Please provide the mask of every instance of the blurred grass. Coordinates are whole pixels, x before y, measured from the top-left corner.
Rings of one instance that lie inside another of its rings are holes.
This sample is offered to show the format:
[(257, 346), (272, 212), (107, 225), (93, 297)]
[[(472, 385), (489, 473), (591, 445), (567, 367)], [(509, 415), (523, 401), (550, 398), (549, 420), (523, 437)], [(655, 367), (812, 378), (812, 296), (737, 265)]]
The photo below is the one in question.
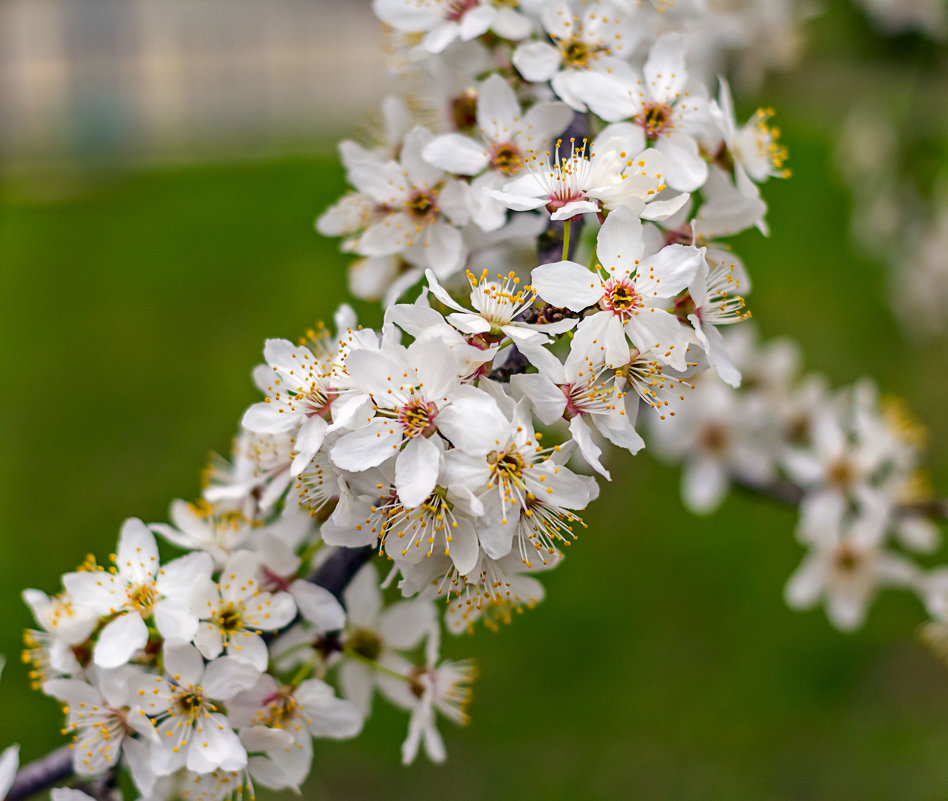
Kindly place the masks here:
[[(948, 789), (948, 675), (913, 638), (922, 611), (913, 599), (886, 593), (861, 632), (846, 637), (831, 629), (821, 611), (794, 615), (782, 605), (782, 586), (802, 555), (793, 541), (793, 512), (757, 498), (733, 496), (713, 518), (695, 519), (680, 509), (676, 473), (644, 456), (615, 460), (615, 479), (586, 517), (589, 526), (562, 567), (547, 577), (548, 599), (509, 628), (445, 643), (449, 657), (475, 656), (481, 669), (468, 729), (444, 727), (450, 754), (447, 766), (397, 765), (407, 718), (380, 703), (359, 741), (318, 746), (312, 796), (325, 799), (413, 798), (582, 799), (937, 799)], [(248, 377), (267, 336), (295, 336), (345, 299), (344, 259), (312, 230), (312, 217), (344, 190), (341, 175), (332, 155), (249, 164), (156, 171), (75, 185), (60, 194), (21, 183), (6, 186), (0, 218), (0, 362), (3, 366), (0, 400), (0, 609), (0, 651), (11, 658), (1, 687), (0, 746), (18, 740), (27, 760), (60, 743), (58, 705), (26, 690), (25, 670), (14, 660), (28, 615), (18, 596), (24, 586), (56, 591), (60, 574), (74, 568), (88, 551), (108, 555), (124, 517), (164, 520), (170, 499), (196, 495), (199, 471), (210, 449), (226, 452), (241, 411), (257, 396)], [(773, 237), (745, 235), (736, 246), (756, 281), (750, 305), (765, 336), (790, 335), (802, 344), (808, 368), (824, 371), (837, 386), (869, 373), (888, 391), (904, 395), (933, 431), (935, 486), (948, 487), (948, 427), (944, 415), (946, 344), (912, 348), (902, 341), (883, 301), (884, 278), (845, 247), (848, 203), (832, 177), (824, 122), (795, 113), (777, 96), (795, 177), (766, 187)]]

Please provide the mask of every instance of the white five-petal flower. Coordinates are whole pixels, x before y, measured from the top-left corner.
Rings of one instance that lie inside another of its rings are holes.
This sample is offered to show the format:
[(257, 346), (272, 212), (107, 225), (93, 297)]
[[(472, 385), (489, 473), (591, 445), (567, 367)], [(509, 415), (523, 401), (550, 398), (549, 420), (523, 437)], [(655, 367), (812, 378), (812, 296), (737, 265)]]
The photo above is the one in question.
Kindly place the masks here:
[(209, 578), (213, 567), (211, 557), (205, 553), (191, 553), (160, 567), (156, 542), (149, 528), (138, 519), (129, 519), (123, 524), (113, 573), (101, 569), (67, 574), (62, 581), (75, 601), (103, 616), (115, 616), (100, 632), (93, 654), (95, 664), (104, 668), (114, 668), (126, 663), (137, 651), (145, 646), (149, 637), (146, 621), (152, 619), (159, 633), (166, 639), (191, 640), (197, 629), (197, 618), (190, 610), (192, 589), (201, 578)]
[(667, 308), (670, 301), (689, 285), (704, 257), (704, 250), (684, 245), (669, 245), (654, 255), (646, 256), (641, 223), (634, 213), (625, 208), (611, 213), (600, 230), (597, 242), (597, 255), (602, 267), (593, 272), (575, 262), (565, 261), (538, 266), (532, 273), (532, 281), (541, 298), (552, 304), (579, 312), (598, 305), (601, 310), (583, 319), (577, 328), (573, 347), (586, 347), (595, 362), (600, 352), (606, 365), (619, 367), (629, 363), (628, 337), (639, 351), (653, 350), (675, 369), (684, 370), (690, 337), (688, 331)]

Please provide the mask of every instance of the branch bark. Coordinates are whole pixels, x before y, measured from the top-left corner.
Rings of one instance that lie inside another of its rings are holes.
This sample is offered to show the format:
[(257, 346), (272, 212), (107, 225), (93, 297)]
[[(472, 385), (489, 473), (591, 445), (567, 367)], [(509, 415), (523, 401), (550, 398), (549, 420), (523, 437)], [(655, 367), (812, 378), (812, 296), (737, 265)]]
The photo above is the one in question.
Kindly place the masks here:
[[(766, 497), (784, 504), (799, 505), (805, 496), (804, 491), (794, 483), (784, 479), (766, 483), (759, 483), (740, 476), (733, 479), (735, 485), (749, 492)], [(930, 499), (902, 504), (894, 508), (894, 515), (899, 518), (915, 516), (921, 516), (933, 520), (948, 519), (948, 499)]]
[(36, 794), (48, 790), (64, 781), (68, 780), (73, 774), (73, 752), (69, 746), (62, 746), (47, 755), (24, 766), (19, 770), (5, 801), (20, 801)]

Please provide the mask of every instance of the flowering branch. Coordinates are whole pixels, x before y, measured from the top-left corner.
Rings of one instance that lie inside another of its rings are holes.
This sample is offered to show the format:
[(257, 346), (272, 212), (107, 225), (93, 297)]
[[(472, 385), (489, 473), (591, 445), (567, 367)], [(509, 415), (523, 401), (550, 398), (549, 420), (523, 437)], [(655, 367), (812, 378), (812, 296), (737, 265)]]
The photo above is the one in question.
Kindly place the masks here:
[[(352, 190), (321, 216), (316, 227), (361, 257), (351, 266), (354, 293), (386, 301), (384, 326), (364, 329), (349, 306), (298, 342), (269, 339), (253, 376), (261, 398), (244, 413), (230, 460), (214, 458), (200, 499), (172, 503), (170, 524), (126, 520), (107, 570), (91, 558), (63, 578), (62, 593), (25, 592), (40, 629), (25, 635), (34, 684), (67, 706), (66, 729), (76, 736), (70, 767), (102, 796), (117, 765), (127, 766), (142, 797), (152, 798), (160, 781), (214, 801), (256, 783), (275, 789), (299, 788), (310, 768), (314, 738), (349, 738), (359, 733), (376, 691), (410, 714), (402, 761), (411, 762), (421, 748), (436, 762), (446, 758), (436, 716), (465, 723), (474, 665), (440, 659), (441, 625), (454, 634), (507, 621), (545, 595), (538, 574), (560, 563), (603, 479), (610, 480), (605, 447), (637, 453), (646, 443), (683, 464), (685, 503), (705, 511), (718, 503), (730, 480), (801, 506), (801, 540), (812, 550), (788, 586), (788, 601), (803, 607), (826, 595), (829, 615), (841, 627), (858, 624), (876, 587), (890, 581), (929, 595), (937, 582), (885, 547), (892, 537), (919, 551), (938, 538), (917, 514), (894, 514), (895, 500), (909, 496), (919, 448), (865, 388), (835, 398), (822, 385), (795, 387), (776, 354), (721, 332), (746, 320), (747, 271), (723, 239), (753, 227), (766, 229), (759, 183), (786, 175), (786, 152), (762, 109), (743, 127), (736, 122), (729, 87), (689, 68), (687, 32), (724, 30), (703, 7), (671, 12), (664, 4), (551, 1), (530, 7), (488, 2), (432, 3), (419, 15), (416, 0), (375, 0), (375, 10), (393, 29), (402, 68), (431, 78), (429, 113), (404, 98), (387, 98), (382, 144), (370, 149), (349, 141), (339, 148)], [(67, 776), (59, 751), (23, 769), (14, 787), (21, 798)], [(185, 550), (186, 555), (160, 566), (156, 535)], [(574, 261), (581, 236), (594, 245), (587, 264)], [(384, 582), (369, 558), (376, 548), (389, 562)], [(703, 42), (701, 64), (713, 63), (714, 42)], [(661, 31), (646, 50), (636, 45), (647, 31)], [(403, 598), (386, 606), (383, 590), (392, 586)], [(414, 303), (399, 300), (424, 281)]]
[[(19, 801), (48, 790), (74, 776), (73, 759), (73, 746), (63, 746), (21, 767), (4, 801)], [(344, 591), (361, 568), (372, 557), (373, 549), (369, 547), (337, 550), (309, 576), (309, 581), (329, 591), (332, 595), (341, 600)], [(93, 797), (109, 801), (101, 792), (93, 792)]]

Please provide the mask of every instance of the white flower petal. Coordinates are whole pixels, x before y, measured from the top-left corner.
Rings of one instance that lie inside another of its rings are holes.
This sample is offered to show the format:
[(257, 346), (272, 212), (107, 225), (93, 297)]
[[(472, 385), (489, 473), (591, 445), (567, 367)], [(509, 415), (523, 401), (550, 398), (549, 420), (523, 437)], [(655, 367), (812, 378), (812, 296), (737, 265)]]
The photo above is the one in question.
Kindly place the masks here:
[(200, 581), (204, 579), (210, 579), (213, 569), (213, 560), (208, 553), (195, 552), (176, 559), (166, 564), (160, 569), (156, 583), (156, 587), (160, 595), (171, 600), (189, 605), (196, 585)]
[(437, 625), (437, 614), (431, 601), (419, 599), (396, 602), (382, 614), (379, 621), (378, 632), (387, 646), (400, 651), (411, 650), (417, 647), (425, 636), (430, 634)]
[(226, 655), (208, 663), (202, 683), (203, 689), (210, 698), (225, 701), (242, 691), (250, 689), (260, 678), (261, 671), (246, 662)]
[(226, 648), (227, 656), (248, 665), (254, 670), (260, 673), (266, 670), (268, 659), (268, 650), (266, 644), (260, 636), (253, 632), (245, 629), (231, 633)]
[(408, 508), (417, 507), (429, 496), (436, 486), (441, 466), (441, 451), (429, 438), (419, 435), (411, 439), (398, 455), (395, 465), (395, 487), (402, 504)]
[(659, 37), (651, 47), (643, 72), (647, 90), (656, 102), (671, 104), (677, 100), (687, 79), (685, 64), (685, 38), (678, 33), (670, 33)]
[(513, 64), (525, 79), (531, 82), (544, 82), (550, 80), (557, 72), (561, 63), (561, 58), (558, 48), (543, 42), (533, 42), (519, 45), (515, 50), (512, 57)]
[(178, 642), (166, 642), (164, 649), (164, 662), (165, 672), (184, 685), (191, 684), (196, 686), (200, 685), (204, 671), (204, 662), (198, 650), (190, 644)]
[(609, 214), (599, 231), (597, 236), (596, 253), (597, 259), (609, 273), (618, 276), (627, 276), (635, 270), (637, 261), (643, 254), (644, 242), (642, 225), (637, 214), (626, 208), (620, 207)]
[(189, 770), (199, 773), (207, 773), (218, 767), (226, 771), (237, 771), (247, 765), (247, 753), (225, 716), (218, 714), (209, 714), (199, 728), (194, 731), (187, 748), (187, 757), (186, 764)]
[(157, 603), (154, 610), (154, 619), (156, 627), (164, 639), (173, 639), (189, 641), (194, 637), (198, 629), (198, 617), (191, 610), (188, 604), (164, 600)]
[(784, 592), (785, 603), (793, 609), (804, 609), (812, 607), (817, 601), (822, 591), (826, 581), (826, 561), (817, 554), (811, 554), (806, 557), (787, 582)]
[(341, 630), (345, 625), (346, 615), (345, 610), (333, 594), (324, 588), (307, 581), (300, 579), (290, 584), (289, 591), (297, 605), (303, 618), (315, 625), (319, 633)]
[(587, 200), (575, 200), (567, 203), (555, 211), (551, 215), (551, 220), (558, 221), (570, 220), (579, 215), (587, 213), (595, 213), (599, 211), (599, 203)]
[(690, 192), (695, 191), (703, 186), (708, 176), (708, 164), (700, 155), (696, 141), (692, 137), (673, 132), (661, 137), (655, 147), (666, 155), (665, 177), (668, 186), (681, 192)]
[(573, 311), (580, 311), (599, 302), (603, 292), (602, 282), (598, 275), (579, 264), (569, 261), (561, 261), (538, 266), (532, 271), (531, 282), (540, 297), (545, 301), (555, 306), (568, 308)]
[(342, 693), (366, 717), (370, 713), (372, 697), (374, 688), (373, 673), (371, 668), (358, 662), (348, 660), (343, 663), (339, 673), (339, 681)]
[(706, 514), (711, 512), (721, 503), (728, 488), (728, 478), (725, 469), (719, 462), (706, 458), (699, 457), (687, 464), (683, 471), (682, 480), (682, 494), (685, 505), (695, 514)]
[(552, 425), (561, 418), (566, 408), (567, 399), (563, 391), (546, 376), (539, 374), (522, 374), (514, 375), (511, 379), (511, 386), (528, 397), (535, 414), (544, 425)]
[(599, 458), (602, 452), (601, 448), (593, 441), (590, 428), (581, 415), (570, 419), (569, 428), (572, 438), (577, 444), (582, 458), (595, 470), (606, 478), (611, 480), (611, 475), (602, 465)]
[(319, 449), (324, 441), (329, 425), (326, 420), (318, 416), (311, 416), (303, 423), (296, 436), (294, 447), (296, 452), (291, 469), (291, 474), (296, 477), (302, 472)]
[(94, 660), (95, 664), (105, 668), (115, 668), (127, 663), (136, 652), (145, 646), (148, 640), (148, 630), (139, 614), (130, 613), (118, 617), (107, 625), (100, 634), (94, 650)]
[(369, 563), (361, 569), (343, 592), (343, 601), (351, 624), (358, 627), (369, 628), (373, 627), (379, 614), (382, 604), (382, 598), (377, 570), (373, 564)]
[(692, 329), (681, 324), (675, 315), (661, 309), (647, 308), (638, 311), (626, 324), (625, 330), (636, 345), (642, 351), (654, 349), (657, 357), (678, 370), (685, 370), (687, 352), (691, 341), (689, 333)]
[(120, 576), (138, 583), (155, 577), (159, 567), (157, 544), (151, 531), (142, 521), (136, 518), (130, 518), (125, 521), (122, 527), (117, 552), (116, 566)]
[(513, 138), (521, 112), (520, 105), (513, 90), (505, 78), (495, 74), (488, 78), (479, 88), (477, 104), (477, 123), (483, 134), (491, 141), (497, 143), (508, 142)]
[(465, 248), (461, 231), (445, 222), (438, 221), (428, 227), (424, 251), (425, 263), (437, 275), (443, 278), (454, 274), (461, 268), (465, 252)]
[(476, 175), (488, 167), (489, 157), (484, 147), (468, 137), (455, 133), (435, 137), (423, 150), (422, 155), (425, 160), (443, 170), (458, 175)]
[(465, 516), (457, 520), (457, 526), (450, 531), (449, 555), (460, 576), (466, 576), (475, 567), (480, 553), (477, 535), (473, 524)]
[(330, 453), (333, 463), (341, 469), (359, 472), (378, 465), (395, 455), (402, 440), (402, 433), (395, 422), (385, 419), (375, 419), (363, 428), (346, 434), (336, 442)]
[(439, 431), (447, 437), (456, 448), (470, 454), (485, 454), (494, 449), (497, 441), (506, 437), (511, 424), (492, 397), (482, 390), (471, 387), (462, 387), (455, 395), (450, 405), (440, 412), (436, 420)]
[(363, 717), (358, 708), (350, 701), (336, 698), (331, 687), (318, 679), (311, 679), (301, 683), (297, 689), (295, 695), (307, 718), (307, 725), (312, 736), (339, 739), (346, 739), (356, 736), (362, 729)]
[[(92, 797), (85, 793), (77, 789), (62, 787), (52, 788), (50, 794), (52, 801), (93, 801)], [(6, 797), (4, 793), (0, 798)]]

